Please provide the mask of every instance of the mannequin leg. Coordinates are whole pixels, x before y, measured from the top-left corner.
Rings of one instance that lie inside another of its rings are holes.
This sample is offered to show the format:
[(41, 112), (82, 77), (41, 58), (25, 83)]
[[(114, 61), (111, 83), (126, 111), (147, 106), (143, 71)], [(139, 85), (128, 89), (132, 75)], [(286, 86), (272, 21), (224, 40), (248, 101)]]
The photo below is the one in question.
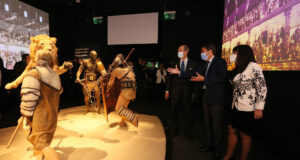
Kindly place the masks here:
[(57, 155), (56, 151), (49, 146), (46, 147), (41, 150), (43, 155), (44, 155), (45, 159), (46, 160), (59, 160), (58, 153)]
[(101, 106), (100, 105), (101, 103), (100, 90), (96, 84), (94, 87), (94, 89), (96, 98), (96, 102), (98, 110), (99, 115), (100, 113)]
[(45, 158), (43, 154), (38, 154), (40, 155), (36, 155), (36, 160), (45, 160)]
[(82, 86), (82, 90), (84, 95), (84, 100), (86, 108), (86, 110), (84, 114), (86, 114), (89, 110), (89, 100), (88, 93), (86, 93), (86, 91), (84, 87), (85, 86)]
[(36, 158), (36, 160), (44, 160), (45, 158), (41, 151), (34, 150), (34, 153), (31, 157), (35, 156)]
[(119, 121), (119, 126), (124, 127), (126, 127), (126, 122), (125, 124), (126, 119), (127, 118), (122, 116), (121, 119), (120, 123)]
[(128, 106), (130, 102), (131, 101), (127, 99), (121, 95), (119, 95), (116, 105), (115, 110), (117, 111), (123, 106), (127, 108), (128, 108)]
[(121, 95), (120, 95), (117, 102), (115, 109), (118, 113), (118, 115), (122, 117), (121, 122), (119, 124), (121, 125), (125, 122), (123, 121), (127, 121), (136, 127), (138, 127), (138, 115), (134, 113), (130, 110), (128, 109), (128, 105), (130, 102), (131, 101), (127, 99)]

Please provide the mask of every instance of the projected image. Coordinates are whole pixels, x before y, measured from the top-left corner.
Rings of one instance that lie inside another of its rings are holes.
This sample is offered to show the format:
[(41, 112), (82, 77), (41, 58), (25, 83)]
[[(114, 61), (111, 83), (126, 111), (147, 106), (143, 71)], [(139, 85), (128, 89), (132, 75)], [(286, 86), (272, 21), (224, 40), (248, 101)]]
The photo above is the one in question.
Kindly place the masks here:
[(229, 61), (229, 57), (234, 47), (240, 44), (248, 44), (253, 48), (257, 61), (264, 70), (300, 70), (300, 0), (225, 0), (225, 11), (224, 15), (222, 55), (224, 59), (226, 59), (228, 65), (228, 69), (231, 70), (233, 66)]
[(0, 58), (2, 58), (4, 67), (7, 69), (13, 69), (16, 62), (20, 61), (23, 54), (29, 54), (30, 37), (40, 34), (49, 34), (48, 14), (47, 13), (32, 7), (24, 3), (17, 0), (1, 0), (0, 3)]
[(157, 44), (158, 42), (158, 15), (157, 11), (152, 13), (146, 13), (134, 14), (124, 15), (108, 16), (108, 37), (107, 41), (108, 45), (117, 45), (140, 44)]

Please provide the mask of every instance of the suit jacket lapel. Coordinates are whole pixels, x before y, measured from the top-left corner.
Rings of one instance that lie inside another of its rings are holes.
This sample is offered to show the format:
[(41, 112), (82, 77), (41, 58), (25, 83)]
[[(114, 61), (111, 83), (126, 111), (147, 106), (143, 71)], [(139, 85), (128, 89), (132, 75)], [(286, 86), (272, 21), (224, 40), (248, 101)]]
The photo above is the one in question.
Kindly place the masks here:
[(211, 71), (213, 66), (214, 66), (216, 58), (217, 57), (214, 57), (209, 67), (207, 73), (207, 77), (209, 75), (210, 71)]
[(187, 63), (186, 70), (184, 71), (187, 71), (190, 67), (191, 64), (189, 59), (188, 58)]
[[(187, 63), (185, 67), (185, 72), (188, 70), (191, 64), (190, 60), (188, 58)], [(181, 60), (180, 58), (177, 62), (177, 66), (180, 71), (181, 65)], [(175, 65), (174, 67), (176, 67)]]

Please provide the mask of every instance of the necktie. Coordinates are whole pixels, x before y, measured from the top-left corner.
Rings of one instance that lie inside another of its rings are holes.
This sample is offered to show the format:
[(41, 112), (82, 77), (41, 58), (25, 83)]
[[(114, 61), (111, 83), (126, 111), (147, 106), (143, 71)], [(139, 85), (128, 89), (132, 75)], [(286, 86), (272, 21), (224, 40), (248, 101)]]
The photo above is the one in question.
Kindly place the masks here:
[[(210, 62), (206, 62), (204, 69), (205, 69), (205, 79), (207, 76), (207, 70), (208, 72)], [(204, 89), (206, 89), (206, 85), (204, 83), (203, 88)]]
[(205, 78), (207, 75), (207, 73), (209, 68), (210, 62), (207, 62), (206, 65), (205, 71), (206, 69), (205, 74)]
[(183, 72), (185, 71), (185, 64), (183, 60), (181, 63), (180, 71)]

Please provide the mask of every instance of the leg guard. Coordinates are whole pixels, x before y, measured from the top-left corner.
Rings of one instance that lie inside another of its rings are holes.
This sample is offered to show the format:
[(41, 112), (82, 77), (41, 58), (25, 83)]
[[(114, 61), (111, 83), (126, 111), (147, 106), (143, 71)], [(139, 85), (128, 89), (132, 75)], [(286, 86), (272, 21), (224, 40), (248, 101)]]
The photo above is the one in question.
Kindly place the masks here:
[(122, 117), (124, 117), (127, 119), (125, 120), (129, 122), (136, 127), (138, 127), (138, 118), (137, 114), (133, 113), (132, 111), (128, 109), (123, 106), (118, 110), (118, 115)]
[(125, 124), (126, 118), (122, 116), (121, 119), (120, 123), (119, 121), (119, 126), (122, 127), (126, 127), (126, 122)]

